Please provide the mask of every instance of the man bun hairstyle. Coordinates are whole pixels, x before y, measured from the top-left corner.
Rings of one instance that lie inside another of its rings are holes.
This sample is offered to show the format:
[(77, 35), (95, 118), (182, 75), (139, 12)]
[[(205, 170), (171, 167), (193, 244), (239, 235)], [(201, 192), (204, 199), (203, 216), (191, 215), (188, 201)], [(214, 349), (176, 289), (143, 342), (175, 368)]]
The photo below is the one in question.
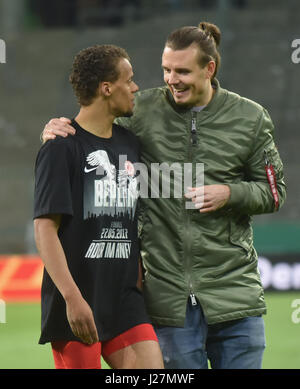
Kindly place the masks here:
[(199, 23), (198, 27), (194, 26), (188, 26), (182, 27), (172, 32), (168, 37), (165, 46), (170, 48), (174, 50), (183, 50), (187, 48), (192, 45), (198, 46), (199, 52), (199, 64), (202, 68), (207, 65), (209, 61), (213, 60), (216, 64), (216, 68), (214, 73), (211, 79), (214, 79), (217, 73), (221, 63), (221, 58), (218, 50), (221, 40), (221, 32), (219, 28), (215, 25), (211, 23), (203, 21)]
[(80, 51), (75, 57), (69, 80), (72, 85), (73, 89), (78, 101), (81, 106), (87, 106), (91, 104), (94, 99), (98, 94), (99, 83), (106, 81), (111, 82), (115, 82), (119, 77), (119, 71), (118, 67), (119, 61), (123, 58), (129, 60), (130, 59), (126, 51), (122, 48), (112, 45), (95, 45)]

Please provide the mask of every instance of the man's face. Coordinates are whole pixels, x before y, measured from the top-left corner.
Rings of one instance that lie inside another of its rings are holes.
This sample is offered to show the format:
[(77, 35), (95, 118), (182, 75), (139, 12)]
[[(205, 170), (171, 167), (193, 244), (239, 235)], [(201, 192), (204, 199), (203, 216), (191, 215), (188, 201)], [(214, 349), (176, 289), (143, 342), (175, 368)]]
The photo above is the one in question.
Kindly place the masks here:
[(133, 79), (133, 74), (132, 67), (130, 63), (126, 58), (122, 58), (118, 64), (119, 74), (119, 78), (112, 85), (112, 92), (110, 100), (112, 110), (115, 116), (115, 117), (124, 116), (130, 116), (133, 114), (134, 102), (134, 93), (138, 91), (138, 86), (134, 83)]
[(199, 53), (198, 48), (192, 45), (187, 48), (182, 50), (174, 50), (166, 46), (163, 52), (162, 59), (162, 66), (164, 73), (164, 81), (168, 86), (172, 94), (176, 104), (186, 106), (198, 106), (203, 105), (203, 98), (211, 84), (210, 83), (210, 77), (207, 77), (207, 66), (201, 68), (198, 61), (199, 59)]

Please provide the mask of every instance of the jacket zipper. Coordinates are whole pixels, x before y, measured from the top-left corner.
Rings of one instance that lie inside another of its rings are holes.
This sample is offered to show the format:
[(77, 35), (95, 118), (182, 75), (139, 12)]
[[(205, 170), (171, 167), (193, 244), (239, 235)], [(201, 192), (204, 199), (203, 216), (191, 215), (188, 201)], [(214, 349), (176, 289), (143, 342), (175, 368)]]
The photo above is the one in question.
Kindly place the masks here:
[[(192, 163), (192, 147), (197, 145), (197, 136), (196, 117), (196, 113), (192, 112), (191, 133), (189, 151), (189, 156)], [(193, 287), (191, 279), (191, 272), (190, 274), (191, 269), (190, 262), (190, 258), (188, 262), (189, 278), (189, 295), (191, 303), (193, 306), (197, 305), (197, 300), (195, 295), (193, 291)], [(187, 228), (188, 235), (187, 233), (188, 239), (187, 252), (189, 255), (191, 246), (190, 242), (189, 233), (189, 228)], [(190, 226), (190, 216), (187, 211), (187, 215), (188, 227)]]
[(192, 118), (191, 135), (191, 142), (192, 146), (195, 146), (197, 143), (197, 133), (196, 122), (196, 118), (193, 113), (192, 116), (193, 114)]
[(194, 306), (198, 305), (197, 304), (197, 300), (194, 293), (192, 291), (190, 292), (190, 296), (191, 304)]

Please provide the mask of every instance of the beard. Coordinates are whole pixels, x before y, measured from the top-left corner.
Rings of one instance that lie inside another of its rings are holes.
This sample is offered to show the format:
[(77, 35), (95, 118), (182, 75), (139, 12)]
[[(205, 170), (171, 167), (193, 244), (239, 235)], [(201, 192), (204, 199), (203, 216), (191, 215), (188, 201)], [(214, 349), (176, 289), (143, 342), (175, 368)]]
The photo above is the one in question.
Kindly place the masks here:
[(125, 112), (123, 112), (125, 111), (117, 113), (115, 117), (117, 118), (118, 117), (129, 117), (133, 116), (133, 111), (131, 110)]
[(183, 108), (189, 109), (193, 108), (194, 104), (193, 103), (188, 101), (186, 102), (177, 101), (172, 94), (173, 99), (175, 103), (178, 107)]
[(133, 116), (133, 111), (129, 111), (125, 113), (121, 116), (125, 117), (129, 117)]

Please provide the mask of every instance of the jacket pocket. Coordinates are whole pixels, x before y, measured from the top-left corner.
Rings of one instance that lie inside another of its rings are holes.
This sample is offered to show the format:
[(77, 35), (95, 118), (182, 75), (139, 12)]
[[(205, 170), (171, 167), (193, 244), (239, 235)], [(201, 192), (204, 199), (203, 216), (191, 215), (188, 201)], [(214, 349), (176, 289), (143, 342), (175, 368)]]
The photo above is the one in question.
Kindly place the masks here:
[(230, 234), (229, 238), (231, 243), (235, 246), (240, 247), (244, 251), (247, 260), (251, 260), (255, 251), (253, 245), (253, 232), (252, 228), (250, 224), (250, 216), (245, 216), (238, 219), (231, 219), (230, 224)]

